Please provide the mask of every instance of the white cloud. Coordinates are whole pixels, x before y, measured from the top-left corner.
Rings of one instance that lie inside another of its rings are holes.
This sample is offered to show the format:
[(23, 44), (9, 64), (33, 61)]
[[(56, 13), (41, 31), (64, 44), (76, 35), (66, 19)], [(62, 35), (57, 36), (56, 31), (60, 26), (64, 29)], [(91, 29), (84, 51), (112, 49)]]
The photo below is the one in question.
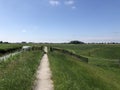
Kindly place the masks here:
[(69, 6), (73, 9), (76, 9), (75, 2), (75, 0), (67, 0), (63, 3), (67, 6)]
[(60, 5), (60, 1), (58, 0), (49, 0), (49, 4), (53, 6), (57, 6)]
[(74, 5), (75, 1), (74, 3), (74, 0), (68, 0), (64, 2), (66, 6), (67, 5)]
[(68, 6), (73, 9), (76, 9), (75, 2), (75, 0), (64, 0), (62, 3), (62, 0), (49, 0), (49, 4), (52, 6), (57, 6), (63, 4), (66, 6)]

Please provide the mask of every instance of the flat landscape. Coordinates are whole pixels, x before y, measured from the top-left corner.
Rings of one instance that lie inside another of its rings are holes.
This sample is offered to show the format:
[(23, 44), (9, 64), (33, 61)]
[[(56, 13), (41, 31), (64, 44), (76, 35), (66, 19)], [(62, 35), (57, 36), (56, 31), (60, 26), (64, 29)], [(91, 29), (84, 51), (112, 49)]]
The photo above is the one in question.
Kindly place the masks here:
[(0, 90), (120, 90), (120, 0), (0, 0)]
[[(40, 62), (44, 53), (44, 52), (41, 47), (47, 46), (48, 48), (48, 56), (50, 64), (50, 69), (52, 73), (51, 80), (53, 81), (54, 89), (55, 90), (120, 90), (120, 53), (119, 55), (120, 49), (120, 45), (118, 44), (67, 44), (38, 44), (36, 45), (34, 44), (29, 45), (34, 47), (34, 49), (26, 50), (16, 55), (12, 56), (5, 60), (1, 60), (0, 63), (0, 90), (29, 90), (33, 89), (34, 83), (36, 79), (36, 73), (40, 64)], [(88, 62), (83, 62), (82, 59), (84, 58), (78, 58), (72, 55), (70, 55), (65, 52), (63, 52), (55, 50), (51, 51), (50, 47), (58, 48), (63, 50), (67, 50), (77, 55), (84, 56), (82, 57), (88, 58)], [(7, 49), (9, 45), (9, 47), (13, 48), (17, 47), (10, 44), (9, 44), (5, 46)], [(4, 45), (0, 44), (0, 48)], [(4, 55), (5, 54), (1, 55), (4, 56)], [(13, 52), (8, 52), (11, 53)]]

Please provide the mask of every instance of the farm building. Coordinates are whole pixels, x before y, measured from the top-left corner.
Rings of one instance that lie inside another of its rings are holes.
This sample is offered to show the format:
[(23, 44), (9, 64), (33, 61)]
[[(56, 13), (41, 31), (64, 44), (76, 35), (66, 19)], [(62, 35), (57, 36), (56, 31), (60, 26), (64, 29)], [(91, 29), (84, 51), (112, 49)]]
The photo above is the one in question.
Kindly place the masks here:
[(32, 49), (32, 47), (30, 46), (23, 46), (22, 49), (24, 51)]

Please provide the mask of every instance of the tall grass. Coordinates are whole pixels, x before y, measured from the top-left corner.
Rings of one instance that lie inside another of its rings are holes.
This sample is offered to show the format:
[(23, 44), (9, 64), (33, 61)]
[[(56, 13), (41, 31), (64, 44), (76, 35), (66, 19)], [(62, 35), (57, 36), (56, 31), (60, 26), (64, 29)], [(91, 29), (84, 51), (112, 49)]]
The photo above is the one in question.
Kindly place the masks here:
[(77, 59), (77, 58), (72, 57), (68, 55), (65, 55), (61, 53), (57, 52), (50, 52), (49, 54), (50, 64), (53, 76), (52, 78), (54, 82), (55, 90), (120, 90), (120, 79), (119, 72), (115, 74), (112, 72), (108, 70), (102, 69), (104, 68), (99, 68), (99, 67), (88, 64), (83, 63), (78, 60)]
[(28, 51), (24, 52), (18, 55), (12, 57), (5, 61), (0, 62), (0, 90), (31, 90), (32, 85), (35, 78), (35, 75), (34, 75), (39, 64), (42, 54), (40, 51), (33, 51), (27, 52)]

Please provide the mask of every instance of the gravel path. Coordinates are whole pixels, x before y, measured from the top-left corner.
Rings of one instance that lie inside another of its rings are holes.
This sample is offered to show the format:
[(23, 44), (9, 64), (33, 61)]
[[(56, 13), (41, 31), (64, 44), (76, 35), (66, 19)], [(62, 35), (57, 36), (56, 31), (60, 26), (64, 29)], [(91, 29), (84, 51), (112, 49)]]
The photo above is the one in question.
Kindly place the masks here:
[[(35, 86), (33, 90), (54, 90), (53, 81), (51, 79), (51, 75), (52, 75), (50, 70), (48, 57), (47, 54), (44, 54), (44, 55), (40, 63), (40, 66), (38, 68), (37, 75), (37, 79), (35, 83)], [(45, 47), (44, 51), (47, 53), (47, 47)]]

